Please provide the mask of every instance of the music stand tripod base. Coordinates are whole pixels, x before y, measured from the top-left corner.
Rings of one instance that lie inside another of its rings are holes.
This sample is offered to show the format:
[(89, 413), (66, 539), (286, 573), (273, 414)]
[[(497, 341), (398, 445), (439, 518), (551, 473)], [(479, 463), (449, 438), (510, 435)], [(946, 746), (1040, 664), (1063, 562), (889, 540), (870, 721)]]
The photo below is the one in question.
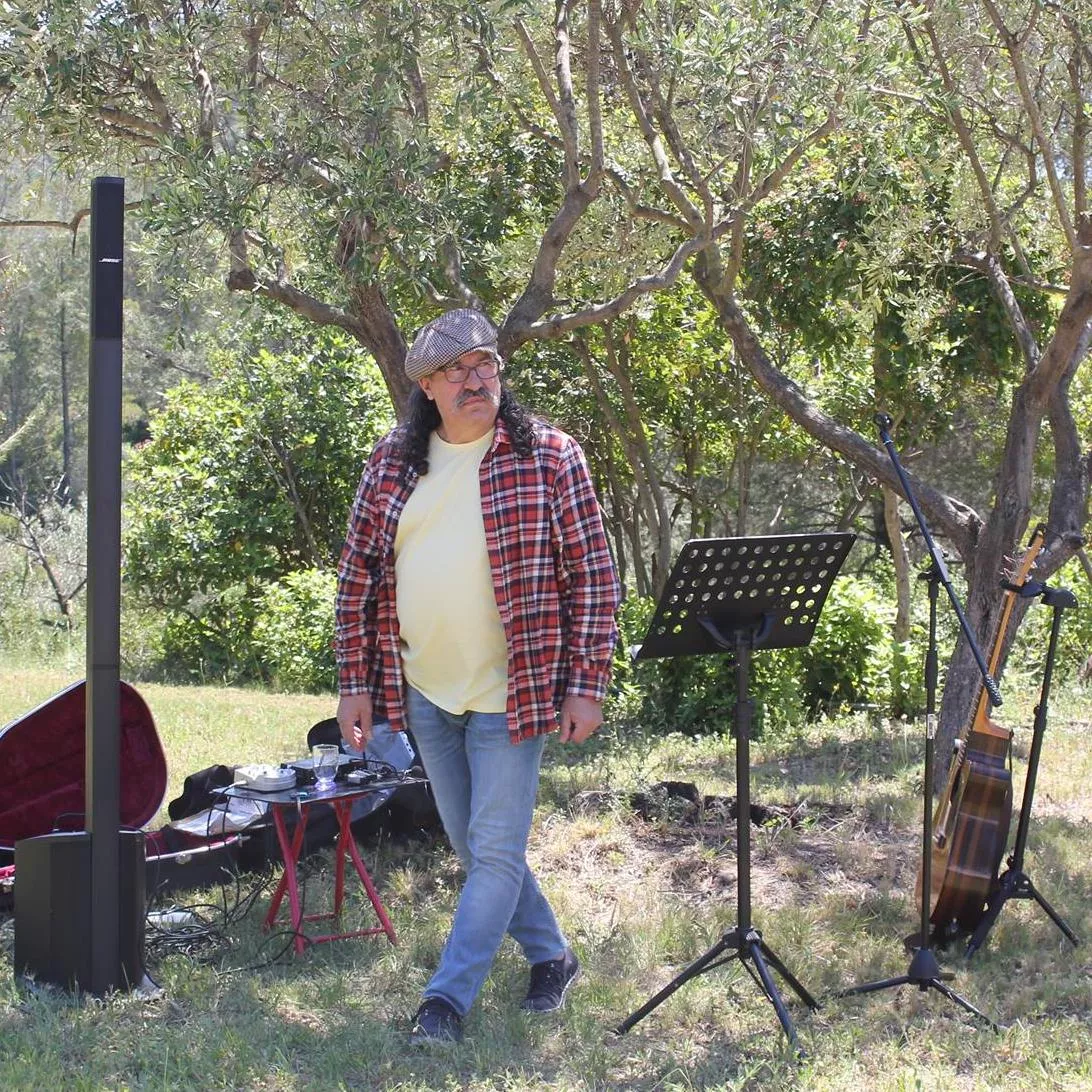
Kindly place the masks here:
[(831, 584), (856, 538), (855, 534), (829, 533), (690, 541), (683, 548), (669, 578), (637, 658), (731, 652), (734, 660), (736, 689), (733, 722), (736, 738), (737, 924), (614, 1030), (623, 1035), (690, 979), (734, 959), (739, 960), (774, 1007), (779, 1021), (797, 1056), (803, 1055), (790, 1015), (771, 972), (776, 971), (798, 998), (814, 1011), (820, 1006), (768, 945), (751, 920), (750, 883), (750, 772), (749, 743), (754, 706), (748, 690), (752, 650), (802, 646), (808, 644)]

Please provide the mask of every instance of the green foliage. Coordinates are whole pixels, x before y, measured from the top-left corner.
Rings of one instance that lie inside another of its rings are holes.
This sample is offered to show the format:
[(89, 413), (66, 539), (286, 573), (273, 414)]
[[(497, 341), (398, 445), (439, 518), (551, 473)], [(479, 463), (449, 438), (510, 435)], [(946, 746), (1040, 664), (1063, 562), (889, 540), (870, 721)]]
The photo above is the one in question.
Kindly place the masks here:
[(291, 691), (315, 692), (335, 689), (338, 680), (333, 649), (334, 631), (334, 599), (336, 591), (336, 575), (333, 571), (305, 570), (289, 574), (281, 580), (266, 587), (262, 593), (254, 626), (253, 644), (266, 672), (278, 688)]
[[(832, 587), (810, 644), (803, 648), (761, 652), (753, 658), (750, 686), (756, 709), (753, 733), (755, 739), (800, 727), (807, 718), (862, 704), (874, 704), (903, 711), (911, 693), (892, 694), (894, 653), (890, 633), (890, 597), (868, 577), (840, 577)], [(714, 734), (731, 728), (735, 695), (734, 669), (728, 656), (702, 655), (640, 661), (622, 666), (618, 686), (623, 693), (635, 689), (641, 697), (634, 716), (648, 729), (696, 735)], [(619, 614), (621, 644), (637, 647), (645, 635), (654, 605), (650, 600), (629, 596)], [(912, 687), (905, 674), (900, 675), (900, 688)]]
[(258, 672), (247, 634), (266, 585), (299, 570), (333, 567), (364, 458), (391, 421), (390, 404), (375, 368), (354, 341), (336, 330), (302, 332), (294, 321), (266, 321), (239, 351), (216, 359), (214, 380), (205, 388), (187, 382), (169, 392), (165, 409), (151, 420), (152, 439), (135, 452), (129, 464), (131, 484), (126, 501), (126, 578), (142, 600), (162, 608), (169, 617), (163, 652), (183, 674), (238, 678)]
[(925, 708), (925, 692), (922, 663), (922, 657), (919, 650), (914, 648), (911, 641), (894, 643), (891, 646), (891, 665), (889, 695), (889, 713), (895, 717), (907, 717), (915, 714)]
[[(881, 133), (851, 129), (816, 156), (811, 173), (798, 176), (762, 207), (749, 226), (747, 298), (760, 325), (808, 360), (805, 383), (839, 419), (852, 421), (874, 412), (877, 405), (896, 407), (901, 421), (921, 436), (941, 436), (956, 414), (973, 410), (1022, 376), (1023, 364), (1006, 313), (983, 275), (951, 265), (951, 254), (958, 249), (961, 210), (954, 180), (958, 162), (945, 155), (944, 131), (923, 123), (906, 127), (899, 155), (893, 157)], [(1050, 300), (1041, 293), (1019, 291), (1020, 304), (1033, 328), (1048, 329), (1052, 320)], [(1053, 273), (1046, 254), (1034, 254), (1036, 267)], [(1013, 254), (1005, 253), (1005, 265), (1018, 268)]]
[[(1054, 667), (1057, 681), (1072, 680), (1092, 655), (1092, 587), (1077, 558), (1073, 558), (1050, 578), (1049, 587), (1068, 589), (1076, 596), (1078, 606), (1062, 610)], [(1032, 687), (1037, 691), (1041, 683), (1053, 619), (1053, 609), (1036, 599), (1031, 604), (1016, 637), (1005, 671), (1005, 680), (1012, 685), (1018, 679), (1025, 688)]]
[(255, 654), (252, 638), (260, 590), (256, 585), (236, 584), (223, 589), (216, 595), (198, 598), (184, 609), (161, 610), (162, 630), (158, 643), (159, 661), (147, 664), (145, 669), (152, 678), (175, 682), (212, 683), (239, 683), (261, 679), (261, 664)]
[(886, 702), (892, 661), (890, 627), (891, 615), (890, 602), (871, 581), (843, 576), (835, 581), (818, 621), (811, 642), (798, 652), (802, 674), (800, 680), (802, 702), (809, 713), (838, 710), (862, 703)]
[[(71, 467), (73, 492), (81, 491), (87, 391), (87, 340), (85, 326), (86, 244), (80, 246), (78, 256), (72, 243), (56, 234), (42, 239), (4, 239), (5, 252), (0, 259), (0, 445), (32, 418), (37, 422), (12, 451), (0, 459), (0, 499), (26, 499), (32, 504), (53, 494), (63, 474), (61, 408), (67, 396), (72, 456), (82, 465)], [(4, 171), (0, 167), (0, 218), (4, 215), (2, 190)]]

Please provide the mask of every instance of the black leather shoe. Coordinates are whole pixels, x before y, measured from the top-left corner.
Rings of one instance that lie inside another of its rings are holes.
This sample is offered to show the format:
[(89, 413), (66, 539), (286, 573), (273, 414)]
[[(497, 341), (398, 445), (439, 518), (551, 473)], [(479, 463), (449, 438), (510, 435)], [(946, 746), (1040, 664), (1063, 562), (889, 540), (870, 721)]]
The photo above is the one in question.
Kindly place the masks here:
[(567, 989), (579, 976), (580, 966), (576, 956), (571, 949), (567, 949), (561, 958), (541, 962), (531, 966), (529, 989), (521, 1007), (524, 1011), (544, 1013), (561, 1009)]
[(433, 1044), (458, 1043), (463, 1037), (461, 1017), (449, 1003), (441, 998), (431, 997), (424, 1000), (415, 1014), (409, 1040), (411, 1046), (424, 1046)]

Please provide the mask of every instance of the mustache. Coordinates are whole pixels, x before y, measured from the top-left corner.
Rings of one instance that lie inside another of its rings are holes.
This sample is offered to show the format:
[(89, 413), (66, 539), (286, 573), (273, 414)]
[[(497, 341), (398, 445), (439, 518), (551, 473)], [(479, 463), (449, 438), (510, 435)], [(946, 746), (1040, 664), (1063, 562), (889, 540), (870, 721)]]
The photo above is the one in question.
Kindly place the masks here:
[(481, 399), (492, 400), (490, 392), (484, 388), (477, 390), (465, 390), (460, 393), (456, 400), (456, 405), (460, 406), (469, 401), (481, 398)]

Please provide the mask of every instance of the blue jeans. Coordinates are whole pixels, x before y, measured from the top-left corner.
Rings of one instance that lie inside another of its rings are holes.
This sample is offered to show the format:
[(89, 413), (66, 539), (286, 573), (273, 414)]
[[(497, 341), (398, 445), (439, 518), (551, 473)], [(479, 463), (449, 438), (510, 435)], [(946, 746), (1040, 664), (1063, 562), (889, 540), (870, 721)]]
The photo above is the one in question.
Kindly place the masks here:
[(428, 775), (445, 830), (467, 873), (439, 966), (423, 991), (425, 997), (442, 997), (464, 1016), (478, 994), (506, 931), (519, 943), (531, 964), (561, 957), (567, 946), (553, 913), (526, 862), (526, 848), (535, 802), (544, 735), (514, 744), (509, 739), (506, 714), (467, 712), (456, 716), (441, 709), (407, 685), (407, 718)]

